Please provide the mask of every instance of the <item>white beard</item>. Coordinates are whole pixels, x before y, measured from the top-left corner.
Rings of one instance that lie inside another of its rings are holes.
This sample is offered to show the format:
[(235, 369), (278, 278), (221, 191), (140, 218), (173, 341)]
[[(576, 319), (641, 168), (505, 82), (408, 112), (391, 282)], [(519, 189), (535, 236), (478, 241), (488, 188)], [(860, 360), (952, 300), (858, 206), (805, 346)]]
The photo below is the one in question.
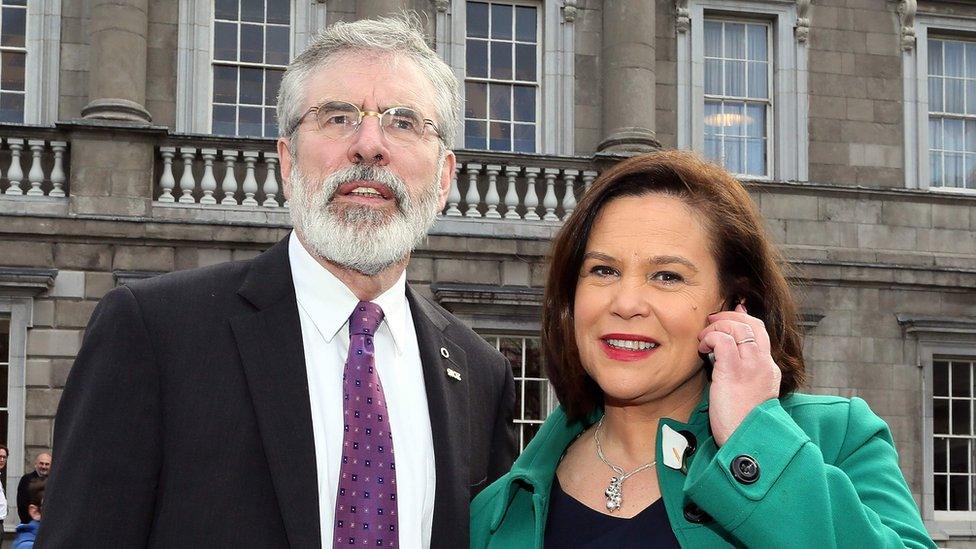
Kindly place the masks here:
[[(368, 276), (374, 276), (388, 267), (405, 259), (424, 238), (435, 220), (439, 210), (440, 176), (445, 159), (442, 155), (429, 186), (421, 190), (419, 196), (411, 197), (403, 180), (383, 168), (354, 165), (335, 172), (323, 179), (319, 185), (309, 185), (309, 180), (296, 164), (292, 168), (290, 180), (292, 188), (290, 203), (290, 214), (293, 225), (313, 254), (341, 266)], [(349, 181), (373, 180), (389, 187), (397, 204), (397, 210), (393, 214), (366, 206), (351, 204), (338, 205), (331, 200), (339, 186)]]

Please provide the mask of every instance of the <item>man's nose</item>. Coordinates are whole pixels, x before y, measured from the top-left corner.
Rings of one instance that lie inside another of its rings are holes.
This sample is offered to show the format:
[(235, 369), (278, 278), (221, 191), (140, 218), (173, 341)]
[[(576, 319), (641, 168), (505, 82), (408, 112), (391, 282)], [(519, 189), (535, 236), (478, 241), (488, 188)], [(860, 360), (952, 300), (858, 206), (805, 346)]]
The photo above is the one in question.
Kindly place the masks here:
[(356, 131), (350, 138), (348, 153), (348, 160), (355, 164), (377, 165), (384, 166), (390, 162), (390, 154), (387, 142), (380, 123), (380, 118), (376, 116), (366, 115)]

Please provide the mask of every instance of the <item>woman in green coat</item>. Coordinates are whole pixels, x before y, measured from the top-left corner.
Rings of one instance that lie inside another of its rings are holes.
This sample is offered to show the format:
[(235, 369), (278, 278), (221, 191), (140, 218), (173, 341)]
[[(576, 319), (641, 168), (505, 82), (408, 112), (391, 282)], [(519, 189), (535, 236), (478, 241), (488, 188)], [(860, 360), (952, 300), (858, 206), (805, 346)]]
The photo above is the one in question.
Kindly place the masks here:
[(508, 474), (484, 490), (472, 503), (471, 547), (933, 547), (899, 467), (888, 426), (862, 400), (795, 393), (804, 380), (802, 348), (795, 306), (776, 251), (746, 190), (726, 172), (691, 153), (671, 151), (629, 158), (603, 174), (581, 201), (554, 242), (543, 312), (543, 342), (547, 370), (562, 406), (551, 415)]

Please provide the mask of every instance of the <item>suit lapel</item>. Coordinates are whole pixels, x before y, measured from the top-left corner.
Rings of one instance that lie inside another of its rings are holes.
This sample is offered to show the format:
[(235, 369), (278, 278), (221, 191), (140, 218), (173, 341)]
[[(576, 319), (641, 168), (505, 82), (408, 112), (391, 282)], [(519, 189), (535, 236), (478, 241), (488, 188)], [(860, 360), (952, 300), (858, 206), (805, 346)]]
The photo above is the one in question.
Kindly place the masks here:
[(267, 458), (289, 544), (293, 547), (317, 547), (321, 545), (315, 450), (301, 328), (287, 250), (288, 237), (255, 259), (238, 293), (253, 304), (257, 310), (231, 319)]
[(436, 476), (434, 515), (432, 530), (433, 546), (458, 547), (467, 546), (469, 479), (467, 460), (469, 434), (468, 425), (468, 408), (469, 378), (465, 352), (443, 332), (450, 322), (438, 309), (417, 294), (408, 286), (407, 295), (417, 336), (425, 383), (434, 449)]

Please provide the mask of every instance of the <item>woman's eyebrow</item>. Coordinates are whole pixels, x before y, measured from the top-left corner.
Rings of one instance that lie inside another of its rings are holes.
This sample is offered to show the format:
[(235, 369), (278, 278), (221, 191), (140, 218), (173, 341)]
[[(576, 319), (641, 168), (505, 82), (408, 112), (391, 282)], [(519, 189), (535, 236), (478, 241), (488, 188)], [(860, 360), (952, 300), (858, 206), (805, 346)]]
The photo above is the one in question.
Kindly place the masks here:
[(649, 263), (656, 265), (678, 264), (683, 265), (690, 269), (696, 273), (700, 271), (695, 264), (689, 260), (681, 256), (673, 255), (657, 255), (659, 256), (654, 256), (649, 259)]

